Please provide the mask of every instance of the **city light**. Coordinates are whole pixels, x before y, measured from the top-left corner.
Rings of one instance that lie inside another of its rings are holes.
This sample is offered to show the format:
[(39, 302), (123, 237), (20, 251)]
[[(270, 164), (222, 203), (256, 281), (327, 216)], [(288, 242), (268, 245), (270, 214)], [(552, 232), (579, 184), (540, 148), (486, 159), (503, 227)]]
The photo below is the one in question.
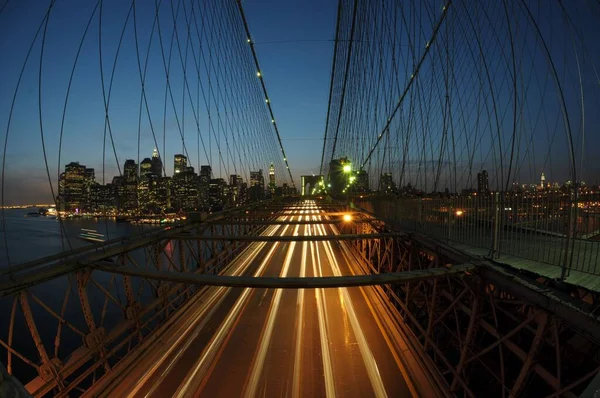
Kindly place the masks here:
[(343, 216), (343, 220), (346, 222), (348, 222), (352, 221), (352, 216), (349, 214), (344, 214)]
[(352, 168), (350, 164), (345, 164), (343, 167), (343, 172), (346, 173), (350, 173), (352, 170)]
[(463, 215), (464, 213), (464, 211), (462, 210), (456, 210), (455, 215), (459, 217)]

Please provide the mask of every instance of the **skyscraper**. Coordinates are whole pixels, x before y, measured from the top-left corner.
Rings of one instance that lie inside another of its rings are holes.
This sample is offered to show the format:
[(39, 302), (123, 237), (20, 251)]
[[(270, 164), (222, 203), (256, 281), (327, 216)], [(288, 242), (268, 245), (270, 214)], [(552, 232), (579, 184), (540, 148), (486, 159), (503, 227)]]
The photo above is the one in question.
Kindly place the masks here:
[(140, 164), (140, 176), (141, 178), (145, 178), (149, 176), (151, 174), (153, 174), (152, 166), (152, 162), (150, 158), (144, 158)]
[(224, 179), (219, 178), (217, 179), (211, 179), (209, 185), (209, 202), (211, 211), (217, 211), (222, 210), (224, 202), (225, 190), (226, 183)]
[(546, 178), (544, 172), (541, 173), (541, 177), (540, 179), (541, 181), (540, 185), (540, 189), (544, 189), (545, 187)]
[(120, 199), (120, 208), (125, 211), (135, 211), (138, 206), (138, 181), (137, 166), (134, 160), (130, 159), (127, 159), (124, 164), (122, 184), (122, 196)]
[(86, 167), (76, 162), (71, 162), (65, 166), (65, 172), (59, 176), (59, 196), (58, 194), (59, 209), (66, 211), (80, 211), (86, 200), (85, 196), (86, 174)]
[(261, 169), (257, 171), (250, 171), (250, 199), (254, 201), (264, 198), (265, 191), (263, 171)]
[(162, 176), (163, 174), (163, 165), (157, 149), (155, 148), (153, 151), (151, 162), (152, 162), (152, 174), (154, 174), (158, 176)]
[(206, 177), (209, 179), (213, 178), (212, 177), (212, 169), (210, 165), (202, 165), (200, 169), (200, 176), (202, 177)]
[(274, 164), (272, 163), (270, 164), (269, 173), (269, 190), (271, 195), (273, 196), (275, 193), (276, 184), (275, 177), (275, 171)]
[(201, 165), (200, 169), (199, 182), (199, 194), (201, 206), (205, 207), (209, 207), (209, 185), (212, 178), (212, 169), (210, 165)]
[(392, 173), (387, 172), (382, 174), (381, 173), (380, 180), (380, 188), (379, 186), (380, 191), (385, 193), (392, 194), (397, 192), (397, 188), (394, 181), (393, 182), (393, 177)]
[(368, 174), (366, 170), (358, 170), (356, 173), (356, 181), (353, 188), (354, 191), (363, 193), (369, 191), (369, 181)]
[(488, 174), (486, 170), (481, 170), (477, 175), (478, 189), (478, 193), (483, 194), (485, 194), (489, 192), (489, 187)]
[(174, 155), (174, 174), (176, 175), (185, 171), (187, 166), (187, 157), (182, 154), (178, 154)]

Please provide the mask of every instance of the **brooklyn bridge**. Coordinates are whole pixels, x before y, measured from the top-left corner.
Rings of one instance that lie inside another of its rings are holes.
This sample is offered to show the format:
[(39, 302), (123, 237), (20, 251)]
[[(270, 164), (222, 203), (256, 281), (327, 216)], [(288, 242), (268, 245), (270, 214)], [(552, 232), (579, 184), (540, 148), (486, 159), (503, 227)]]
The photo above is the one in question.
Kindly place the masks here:
[(599, 1), (341, 0), (326, 5), (316, 1), (297, 6), (284, 2), (51, 0), (27, 2), (0, 0), (0, 130), (3, 134), (0, 260), (0, 397), (376, 396), (381, 397), (595, 397), (600, 395), (600, 166), (596, 157), (600, 146)]

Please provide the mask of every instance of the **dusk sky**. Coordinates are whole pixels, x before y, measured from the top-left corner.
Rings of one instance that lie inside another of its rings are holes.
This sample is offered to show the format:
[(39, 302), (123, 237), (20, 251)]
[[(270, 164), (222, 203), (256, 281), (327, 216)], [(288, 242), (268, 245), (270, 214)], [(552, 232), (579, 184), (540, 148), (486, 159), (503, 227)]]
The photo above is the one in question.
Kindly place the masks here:
[[(126, 159), (140, 160), (151, 155), (156, 140), (165, 164), (167, 175), (171, 175), (173, 154), (182, 152), (181, 133), (193, 167), (210, 162), (216, 175), (226, 177), (235, 170), (244, 176), (250, 170), (237, 170), (237, 166), (221, 166), (230, 156), (223, 151), (223, 162), (219, 161), (215, 144), (205, 137), (210, 149), (200, 149), (191, 109), (184, 90), (181, 69), (174, 49), (171, 83), (180, 108), (176, 119), (170, 107), (164, 120), (165, 78), (158, 40), (154, 39), (149, 55), (146, 90), (152, 127), (158, 132), (152, 137), (150, 123), (143, 114), (139, 125), (140, 80), (132, 20), (125, 24), (130, 2), (112, 0), (102, 1), (102, 59), (99, 54), (99, 22), (96, 16), (92, 20), (75, 69), (64, 122), (60, 159), (58, 153), (65, 97), (73, 64), (84, 32), (96, 1), (60, 0), (52, 8), (48, 25), (42, 23), (50, 1), (0, 1), (0, 136), (7, 139), (4, 175), (4, 202), (10, 204), (51, 201), (42, 143), (43, 133), (50, 178), (56, 191), (56, 178), (67, 162), (76, 161), (96, 169), (96, 181), (109, 183)], [(243, 4), (277, 123), (297, 186), (301, 175), (319, 172), (326, 119), (337, 8), (337, 1), (299, 1), (247, 0)], [(599, 182), (600, 171), (594, 156), (600, 144), (598, 125), (599, 81), (592, 71), (598, 60), (598, 44), (590, 40), (587, 55), (581, 57), (586, 106), (586, 136), (581, 136), (580, 112), (577, 108), (579, 92), (566, 86), (565, 91), (569, 104), (575, 104), (571, 112), (579, 154), (584, 141), (586, 154), (582, 174), (590, 184)], [(561, 108), (547, 100), (544, 106), (546, 130), (534, 137), (535, 143), (522, 144), (538, 147), (538, 158), (525, 174), (520, 175), (521, 182), (536, 182), (541, 171), (545, 171), (550, 181), (565, 181), (568, 177), (568, 157), (563, 140), (551, 138), (553, 148), (547, 147), (551, 129), (562, 137), (556, 120)], [(121, 31), (125, 25), (124, 37), (116, 65), (111, 95), (109, 116), (115, 150), (105, 136), (105, 118), (100, 69), (101, 58), (106, 90), (109, 82)], [(144, 5), (137, 2), (138, 45), (144, 58), (154, 14), (154, 1)], [(23, 64), (38, 27), (46, 34), (41, 75), (40, 68), (41, 33), (33, 47), (18, 90), (9, 126), (11, 106)], [(172, 34), (171, 3), (162, 1), (161, 14), (164, 46), (168, 50)], [(248, 152), (268, 162), (267, 157), (279, 153), (274, 138), (264, 150), (260, 143), (248, 148)], [(474, 162), (473, 169), (484, 167), (492, 157), (483, 153), (490, 144), (485, 139), (478, 141), (482, 153)], [(543, 19), (550, 24), (541, 27), (555, 48), (563, 44), (550, 28), (557, 14)], [(559, 60), (560, 76), (570, 81), (577, 81), (576, 69)], [(534, 104), (543, 102), (539, 98), (556, 92), (551, 84), (537, 97), (530, 92), (527, 101)], [(38, 83), (40, 75), (43, 127), (41, 131), (38, 110)], [(281, 182), (285, 177), (281, 159), (273, 159)], [(457, 29), (461, 8), (455, 6), (452, 26)], [(200, 111), (200, 130), (208, 130), (207, 118)], [(582, 26), (583, 37), (592, 38), (590, 24)], [(579, 10), (576, 15), (590, 22), (595, 17)], [(178, 23), (178, 33), (183, 36), (186, 27)], [(499, 86), (506, 85), (498, 71)], [(535, 54), (532, 59), (543, 60), (543, 55)], [(370, 137), (375, 138), (379, 132), (375, 128)], [(533, 120), (536, 107), (529, 109)], [(232, 81), (232, 93), (239, 81)], [(574, 66), (575, 56), (567, 61)], [(423, 161), (433, 163), (434, 156)], [(163, 149), (163, 130), (166, 144)], [(103, 147), (105, 163), (103, 171)]]
[[(337, 3), (316, 1), (298, 2), (269, 1), (244, 1), (245, 10), (271, 101), (294, 177), (318, 171), (322, 147)], [(17, 203), (48, 202), (51, 198), (43, 157), (38, 112), (38, 77), (41, 45), (38, 39), (24, 73), (17, 97), (9, 131), (5, 175), (5, 200), (7, 204)], [(96, 2), (57, 1), (53, 8), (44, 49), (42, 94), (43, 100), (44, 134), (49, 167), (52, 179), (56, 183), (59, 135), (62, 113), (69, 76), (82, 34)], [(104, 117), (99, 68), (97, 18), (89, 29), (74, 76), (66, 116), (61, 155), (61, 168), (70, 161), (78, 161), (96, 169), (96, 179), (102, 182), (102, 150)], [(20, 71), (37, 28), (44, 16), (48, 2), (30, 3), (13, 1), (8, 3), (0, 15), (0, 46), (2, 78), (0, 82), (0, 123), (3, 139), (7, 130), (8, 116)], [(128, 97), (128, 90), (139, 92), (139, 79), (132, 31), (128, 29), (119, 57), (113, 90), (110, 116), (120, 166), (128, 157), (137, 160), (138, 96)], [(103, 52), (105, 80), (109, 78), (118, 40), (128, 8), (127, 2), (103, 1)], [(162, 155), (168, 175), (172, 174), (172, 154), (181, 152), (181, 140), (174, 131), (167, 131), (167, 153)], [(106, 183), (118, 172), (110, 144), (107, 149), (105, 175)], [(141, 136), (139, 160), (150, 156), (155, 145), (153, 139)], [(151, 24), (154, 6), (145, 8), (138, 5), (138, 24)], [(158, 52), (150, 57), (151, 62), (160, 62)], [(168, 122), (167, 130), (176, 128), (172, 117)], [(157, 120), (156, 124), (162, 127), (162, 111)], [(213, 171), (218, 167), (218, 161), (213, 157)], [(206, 158), (201, 154), (200, 164), (206, 164)], [(191, 155), (193, 167), (197, 167), (195, 156)], [(185, 137), (192, 142), (193, 132)], [(164, 92), (157, 96), (162, 101)]]

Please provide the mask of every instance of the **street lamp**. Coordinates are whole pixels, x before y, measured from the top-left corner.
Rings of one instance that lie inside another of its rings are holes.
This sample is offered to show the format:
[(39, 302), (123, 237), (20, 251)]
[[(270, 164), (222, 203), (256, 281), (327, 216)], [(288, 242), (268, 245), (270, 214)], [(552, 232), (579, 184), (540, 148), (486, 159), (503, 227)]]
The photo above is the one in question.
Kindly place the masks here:
[(350, 163), (345, 163), (347, 164), (344, 164), (342, 169), (344, 174), (347, 174), (348, 176), (348, 182), (345, 189), (344, 189), (342, 193), (345, 193), (346, 193), (346, 196), (347, 201), (349, 198), (349, 193), (347, 193), (346, 192), (346, 191), (350, 184), (350, 178), (351, 178), (350, 174), (352, 171), (352, 167)]

